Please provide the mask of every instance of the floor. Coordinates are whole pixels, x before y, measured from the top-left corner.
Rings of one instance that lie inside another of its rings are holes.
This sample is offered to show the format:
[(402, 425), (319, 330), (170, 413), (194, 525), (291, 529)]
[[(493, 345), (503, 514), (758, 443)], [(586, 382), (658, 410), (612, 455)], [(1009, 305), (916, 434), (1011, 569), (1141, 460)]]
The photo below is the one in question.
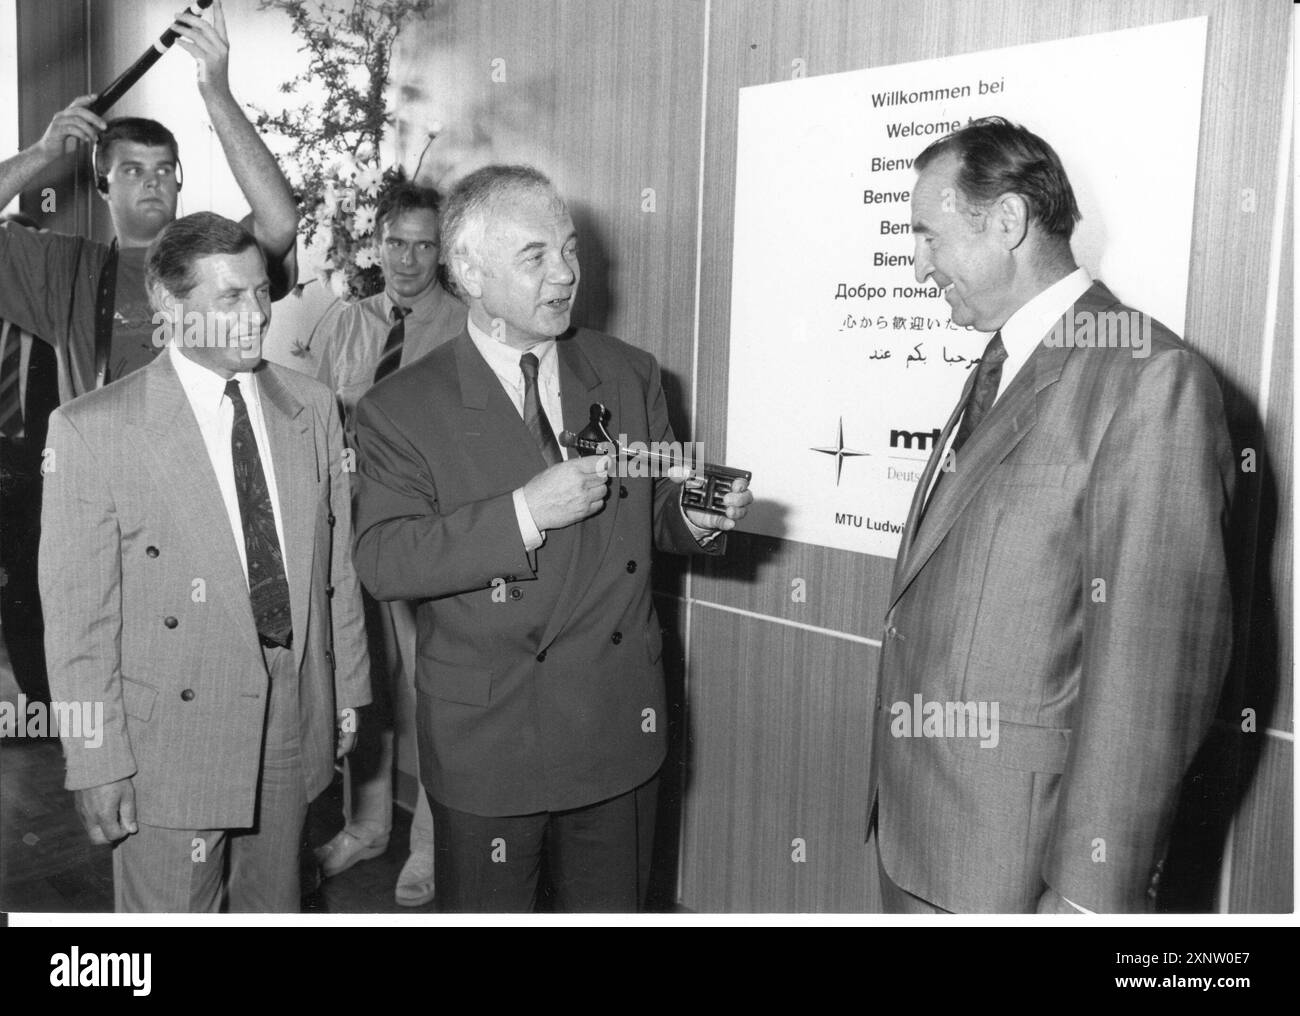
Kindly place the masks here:
[[(0, 738), (0, 912), (93, 913), (113, 910), (111, 848), (91, 845), (76, 814), (72, 794), (62, 788), (64, 769), (61, 749), (56, 738)], [(398, 875), (405, 860), (411, 815), (400, 807), (394, 809), (394, 827), (385, 856), (361, 862), (314, 889), (310, 872), (305, 872), (303, 911), (309, 913), (392, 914), (435, 912), (434, 903), (418, 908), (399, 907), (392, 896)], [(337, 781), (313, 806), (306, 832), (306, 844), (315, 845), (326, 842), (342, 825), (341, 783)], [(0, 700), (16, 703), (19, 691), (0, 643)]]

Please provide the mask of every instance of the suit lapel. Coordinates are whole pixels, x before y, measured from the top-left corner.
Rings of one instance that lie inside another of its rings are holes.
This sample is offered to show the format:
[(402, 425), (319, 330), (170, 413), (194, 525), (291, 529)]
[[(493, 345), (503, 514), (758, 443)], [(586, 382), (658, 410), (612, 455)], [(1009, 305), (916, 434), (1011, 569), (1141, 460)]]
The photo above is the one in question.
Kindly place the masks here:
[(498, 492), (513, 490), (520, 485), (520, 477), (530, 478), (546, 468), (546, 462), (537, 444), (498, 378), (475, 346), (467, 331), (463, 331), (454, 343), (462, 406), (468, 412), (465, 423), (464, 436), (470, 455), (480, 472), (480, 484), (484, 490)]
[[(602, 402), (610, 412), (610, 436), (618, 440), (621, 404), (617, 380), (602, 380), (575, 337), (560, 337), (556, 344), (560, 376), (561, 398), (565, 429), (578, 433), (588, 425), (591, 403)], [(583, 589), (577, 587), (584, 577), (602, 561), (615, 530), (615, 522), (621, 501), (617, 493), (619, 479), (616, 475), (611, 481), (613, 487), (602, 511), (573, 526), (573, 551), (570, 556), (566, 575), (541, 644), (549, 645), (563, 628), (582, 596)], [(616, 453), (612, 460), (615, 467), (619, 460)]]
[(255, 631), (248, 588), (222, 494), (195, 416), (166, 351), (144, 369), (147, 380), (141, 414), (134, 437), (142, 460), (152, 476), (154, 488), (161, 493), (173, 513), (176, 529), (188, 538), (181, 552), (185, 555), (185, 567), (202, 582), (207, 603), (220, 603), (244, 637), (253, 638)]
[[(896, 603), (998, 465), (1002, 462), (1037, 423), (1042, 392), (1059, 380), (1072, 349), (1061, 346), (1049, 346), (1041, 342), (958, 456), (956, 466), (937, 491), (918, 533), (917, 521), (927, 488), (942, 455), (951, 428), (956, 424), (974, 378), (969, 379), (961, 397), (923, 474), (918, 493), (914, 497), (895, 570), (889, 607)], [(1113, 295), (1101, 282), (1096, 282), (1066, 311), (1061, 320), (1080, 311), (1099, 312), (1117, 303)]]
[(1032, 374), (1022, 371), (996, 404), (956, 457), (954, 467), (937, 490), (911, 545), (904, 568), (897, 577), (891, 603), (897, 599), (937, 548), (971, 500), (987, 481), (993, 468), (1007, 456), (1025, 436), (1037, 420), (1036, 394)]
[(289, 586), (296, 661), (300, 666), (307, 641), (311, 575), (313, 567), (315, 527), (317, 520), (317, 507), (310, 497), (319, 490), (320, 475), (315, 443), (310, 426), (310, 414), (273, 372), (264, 365), (256, 373), (263, 416), (270, 446), (285, 542), (283, 552)]
[(958, 422), (975, 381), (976, 373), (971, 371), (953, 410), (942, 431), (929, 460), (924, 469), (911, 503), (896, 561), (893, 587), (897, 589), (897, 583), (906, 566), (933, 477), (939, 466), (951, 432)]

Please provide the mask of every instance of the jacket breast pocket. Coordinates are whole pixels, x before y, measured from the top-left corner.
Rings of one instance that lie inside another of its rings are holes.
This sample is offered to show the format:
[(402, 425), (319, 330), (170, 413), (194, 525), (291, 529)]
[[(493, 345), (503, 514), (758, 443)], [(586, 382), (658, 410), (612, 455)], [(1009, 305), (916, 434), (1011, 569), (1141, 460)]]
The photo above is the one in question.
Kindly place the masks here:
[(487, 707), (491, 702), (492, 669), (445, 661), (427, 654), (420, 654), (417, 672), (417, 679), (420, 690), (431, 696), (442, 700), (480, 707)]

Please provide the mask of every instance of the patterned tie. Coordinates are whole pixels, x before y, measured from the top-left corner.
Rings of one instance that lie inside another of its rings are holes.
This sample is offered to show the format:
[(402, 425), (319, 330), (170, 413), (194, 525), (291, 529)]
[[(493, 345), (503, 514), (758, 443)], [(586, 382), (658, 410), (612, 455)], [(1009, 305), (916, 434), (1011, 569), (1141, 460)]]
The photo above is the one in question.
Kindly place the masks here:
[(998, 330), (989, 342), (977, 369), (976, 379), (952, 446), (954, 455), (966, 442), (991, 408), (997, 396), (1002, 373), (1002, 366), (1008, 355)]
[(234, 419), (231, 436), (235, 484), (242, 521), (247, 561), (250, 597), (258, 633), (263, 643), (288, 647), (291, 641), (292, 629), (289, 593), (270, 495), (256, 441), (238, 380), (231, 378), (224, 391), (234, 405)]
[(24, 422), (21, 407), (20, 382), (21, 346), (21, 333), (16, 327), (6, 326), (2, 334), (4, 339), (3, 357), (0, 361), (0, 436), (15, 437), (22, 433)]
[(405, 331), (405, 317), (410, 313), (410, 309), (394, 305), (389, 313), (394, 323), (391, 327), (373, 377), (373, 383), (378, 382), (396, 370), (400, 364)]
[(533, 353), (524, 353), (520, 360), (520, 365), (525, 381), (524, 406), (524, 421), (529, 431), (535, 439), (548, 466), (555, 465), (563, 461), (556, 438), (545, 414), (541, 409), (538, 390), (538, 377), (539, 361)]

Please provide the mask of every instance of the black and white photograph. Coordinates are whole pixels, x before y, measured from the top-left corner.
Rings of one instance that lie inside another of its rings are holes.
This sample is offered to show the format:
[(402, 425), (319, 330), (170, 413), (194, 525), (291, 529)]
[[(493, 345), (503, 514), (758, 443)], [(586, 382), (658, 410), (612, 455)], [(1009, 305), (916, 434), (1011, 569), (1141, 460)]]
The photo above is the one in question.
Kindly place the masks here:
[[(0, 0), (0, 910), (11, 927), (167, 918), (191, 926), (326, 925), (1116, 927), (1294, 924), (1294, 157), (1296, 7), (1276, 0), (197, 0)], [(1176, 989), (1251, 971), (1113, 950), (1105, 976), (1173, 978)], [(50, 959), (54, 987), (108, 984), (86, 947)]]

